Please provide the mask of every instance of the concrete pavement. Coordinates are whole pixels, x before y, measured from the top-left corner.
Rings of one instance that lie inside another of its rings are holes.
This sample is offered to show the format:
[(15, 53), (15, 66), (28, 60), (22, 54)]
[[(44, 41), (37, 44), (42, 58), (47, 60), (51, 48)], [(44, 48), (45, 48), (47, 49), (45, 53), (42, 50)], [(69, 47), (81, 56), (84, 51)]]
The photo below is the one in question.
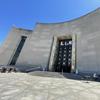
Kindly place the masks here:
[(42, 77), (37, 76), (33, 76), (23, 73), (3, 73), (5, 74), (0, 74), (0, 100), (100, 100), (100, 83), (98, 82), (90, 82), (88, 83), (84, 81), (65, 79)]

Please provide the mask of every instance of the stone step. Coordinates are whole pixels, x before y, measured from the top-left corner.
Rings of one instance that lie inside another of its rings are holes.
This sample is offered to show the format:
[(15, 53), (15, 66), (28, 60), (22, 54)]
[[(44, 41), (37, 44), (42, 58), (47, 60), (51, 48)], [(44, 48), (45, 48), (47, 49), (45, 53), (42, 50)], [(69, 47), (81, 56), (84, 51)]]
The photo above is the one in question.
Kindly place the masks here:
[(64, 76), (59, 73), (53, 72), (48, 72), (38, 71), (34, 71), (36, 72), (31, 72), (28, 74), (35, 76), (47, 77), (51, 77), (64, 78)]
[(39, 71), (33, 71), (35, 72), (31, 72), (28, 74), (35, 76), (46, 77), (59, 78), (64, 78), (73, 79), (80, 80), (82, 77), (78, 75), (71, 73), (62, 73), (64, 74), (61, 73), (53, 72)]

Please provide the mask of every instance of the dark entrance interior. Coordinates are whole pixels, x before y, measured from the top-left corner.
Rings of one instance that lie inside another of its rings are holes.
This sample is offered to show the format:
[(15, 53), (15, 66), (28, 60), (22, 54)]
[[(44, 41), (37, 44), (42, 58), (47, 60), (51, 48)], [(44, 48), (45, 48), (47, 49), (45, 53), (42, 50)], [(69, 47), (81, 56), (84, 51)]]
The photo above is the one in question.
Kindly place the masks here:
[(23, 47), (26, 39), (27, 37), (26, 36), (22, 36), (21, 39), (21, 40), (18, 46), (12, 59), (10, 63), (10, 65), (15, 65), (18, 58)]
[(57, 47), (55, 59), (54, 66), (54, 71), (57, 72), (64, 72), (67, 73), (65, 72), (70, 73), (71, 72), (72, 60), (72, 39), (58, 39), (57, 43)]

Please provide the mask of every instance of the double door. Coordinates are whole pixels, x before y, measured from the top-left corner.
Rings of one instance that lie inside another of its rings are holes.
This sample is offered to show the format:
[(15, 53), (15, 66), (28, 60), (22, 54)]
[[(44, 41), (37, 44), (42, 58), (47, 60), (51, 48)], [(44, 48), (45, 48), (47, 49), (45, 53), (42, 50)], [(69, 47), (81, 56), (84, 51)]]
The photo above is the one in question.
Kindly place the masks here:
[(62, 40), (59, 40), (58, 43), (58, 47), (56, 53), (56, 59), (54, 65), (54, 71), (57, 72), (66, 72), (70, 73), (71, 72), (72, 58), (72, 39), (66, 39)]

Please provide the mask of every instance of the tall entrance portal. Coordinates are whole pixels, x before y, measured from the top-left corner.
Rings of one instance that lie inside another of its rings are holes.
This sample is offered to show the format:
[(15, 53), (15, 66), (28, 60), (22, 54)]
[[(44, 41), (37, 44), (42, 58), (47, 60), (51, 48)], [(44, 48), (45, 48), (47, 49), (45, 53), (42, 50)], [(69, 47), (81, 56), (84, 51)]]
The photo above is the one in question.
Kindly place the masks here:
[(71, 72), (72, 60), (72, 39), (62, 39), (57, 41), (57, 46), (55, 59), (54, 66), (54, 71), (57, 72), (63, 72), (67, 73), (65, 72), (70, 73)]

